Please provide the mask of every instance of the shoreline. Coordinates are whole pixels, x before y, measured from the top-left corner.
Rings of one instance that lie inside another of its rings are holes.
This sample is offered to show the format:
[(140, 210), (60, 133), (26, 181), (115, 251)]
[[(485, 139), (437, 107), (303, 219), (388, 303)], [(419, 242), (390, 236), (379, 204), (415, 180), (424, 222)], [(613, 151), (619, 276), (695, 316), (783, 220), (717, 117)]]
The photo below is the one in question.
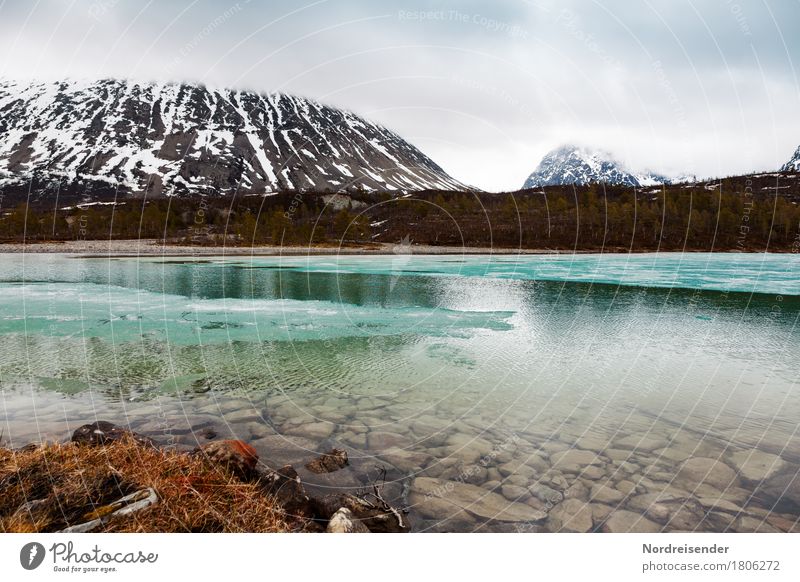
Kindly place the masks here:
[(711, 251), (703, 249), (632, 249), (613, 247), (594, 249), (530, 249), (524, 248), (415, 245), (398, 245), (386, 243), (346, 246), (288, 246), (262, 245), (250, 247), (242, 246), (218, 246), (184, 245), (171, 242), (163, 243), (157, 239), (52, 241), (25, 243), (0, 243), (0, 254), (58, 254), (77, 255), (86, 258), (118, 257), (122, 258), (164, 256), (224, 257), (271, 256), (328, 256), (335, 255), (370, 256), (406, 254), (433, 255), (544, 255), (694, 253), (708, 252), (721, 253), (791, 253), (791, 250), (768, 250), (722, 249)]
[[(519, 451), (527, 442), (517, 437), (495, 444), (478, 460), (436, 469), (443, 459), (437, 454), (421, 461), (420, 454), (391, 447), (377, 450), (341, 443), (335, 437), (311, 440), (278, 432), (246, 440), (218, 433), (211, 424), (191, 429), (191, 447), (163, 441), (169, 430), (141, 433), (106, 420), (79, 426), (68, 439), (31, 441), (18, 449), (0, 442), (0, 482), (6, 485), (0, 501), (0, 533), (169, 532), (361, 533), (462, 532), (492, 531), (510, 533), (667, 533), (689, 529), (706, 533), (797, 533), (797, 492), (785, 484), (794, 472), (790, 462), (762, 449), (743, 448), (724, 458), (694, 452), (669, 472), (653, 472), (654, 479), (635, 483), (637, 468), (612, 485), (580, 474), (603, 472), (615, 461), (595, 449), (612, 443), (589, 439), (590, 450), (571, 445), (546, 458)], [(619, 440), (628, 443), (648, 439), (635, 432)], [(459, 521), (450, 522), (454, 510), (466, 513)], [(542, 475), (531, 485), (515, 485), (536, 475)], [(501, 478), (486, 481), (492, 469), (501, 473)], [(269, 433), (272, 426), (265, 421), (260, 428)], [(631, 456), (632, 450), (607, 448)], [(486, 442), (474, 445), (486, 450)]]
[[(14, 450), (0, 442), (0, 483), (4, 485), (4, 494), (0, 501), (0, 533), (168, 532), (363, 533), (406, 533), (412, 530), (405, 505), (393, 506), (384, 497), (385, 475), (359, 487), (331, 487), (332, 473), (353, 471), (346, 449), (331, 448), (326, 452), (307, 451), (308, 461), (296, 466), (281, 462), (279, 457), (263, 459), (252, 445), (239, 439), (222, 439), (210, 428), (197, 435), (195, 449), (187, 451), (161, 444), (147, 436), (107, 421), (98, 421), (78, 427), (67, 442), (33, 442)], [(315, 486), (312, 479), (318, 476), (326, 486)]]

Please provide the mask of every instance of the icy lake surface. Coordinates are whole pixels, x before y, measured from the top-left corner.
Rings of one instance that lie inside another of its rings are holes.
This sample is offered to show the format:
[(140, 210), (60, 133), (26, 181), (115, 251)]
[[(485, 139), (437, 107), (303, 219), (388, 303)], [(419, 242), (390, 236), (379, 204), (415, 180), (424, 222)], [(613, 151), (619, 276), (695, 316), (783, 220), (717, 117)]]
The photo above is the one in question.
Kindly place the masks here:
[(800, 393), (797, 383), (800, 360), (800, 259), (797, 255), (660, 253), (635, 255), (427, 256), (422, 255), (204, 258), (89, 258), (27, 254), (0, 255), (0, 428), (5, 445), (66, 438), (79, 425), (101, 419), (125, 425), (167, 444), (190, 449), (214, 434), (251, 441), (267, 464), (301, 464), (330, 446), (346, 446), (352, 466), (321, 479), (305, 474), (310, 487), (322, 492), (359, 488), (387, 469), (386, 495), (408, 508), (416, 531), (656, 531), (660, 530), (783, 531), (800, 516)]

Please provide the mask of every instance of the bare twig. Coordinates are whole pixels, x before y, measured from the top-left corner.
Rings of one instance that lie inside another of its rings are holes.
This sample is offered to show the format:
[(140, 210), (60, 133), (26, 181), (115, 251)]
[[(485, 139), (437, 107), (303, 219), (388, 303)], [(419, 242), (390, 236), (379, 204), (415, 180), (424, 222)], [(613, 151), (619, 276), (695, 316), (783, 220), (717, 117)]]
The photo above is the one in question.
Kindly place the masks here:
[[(390, 505), (383, 497), (383, 489), (386, 483), (387, 471), (386, 466), (378, 466), (379, 475), (372, 484), (372, 491), (363, 490), (358, 496), (362, 501), (370, 507), (379, 509), (386, 513), (392, 513), (396, 518), (401, 528), (407, 527), (402, 516), (408, 513), (408, 508), (403, 508), (399, 510)], [(372, 497), (375, 503), (371, 502), (367, 497)]]

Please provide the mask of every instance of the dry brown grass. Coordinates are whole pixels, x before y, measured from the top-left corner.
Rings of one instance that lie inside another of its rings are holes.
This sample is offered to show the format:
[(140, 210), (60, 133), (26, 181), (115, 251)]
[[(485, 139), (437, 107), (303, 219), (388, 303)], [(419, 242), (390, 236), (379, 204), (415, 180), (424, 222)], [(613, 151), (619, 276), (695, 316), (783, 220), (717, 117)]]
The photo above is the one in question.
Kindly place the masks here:
[[(27, 450), (13, 451), (0, 447), (0, 532), (54, 531), (88, 521), (103, 506), (135, 491), (150, 487), (158, 493), (158, 504), (127, 516), (114, 518), (97, 531), (132, 532), (282, 532), (301, 529), (303, 524), (294, 522), (283, 513), (275, 501), (256, 483), (244, 483), (222, 468), (209, 465), (203, 458), (140, 445), (129, 439), (98, 447), (63, 444), (49, 444)], [(27, 502), (30, 510), (20, 509)]]

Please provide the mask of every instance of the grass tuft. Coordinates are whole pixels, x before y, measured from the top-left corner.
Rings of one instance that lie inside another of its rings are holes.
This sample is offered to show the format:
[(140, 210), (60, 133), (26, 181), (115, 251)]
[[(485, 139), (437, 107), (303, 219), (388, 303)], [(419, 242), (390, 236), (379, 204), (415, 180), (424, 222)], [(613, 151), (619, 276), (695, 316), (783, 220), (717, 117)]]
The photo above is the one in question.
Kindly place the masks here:
[(104, 506), (138, 490), (153, 488), (160, 499), (155, 505), (126, 516), (114, 517), (96, 531), (121, 532), (282, 532), (303, 529), (304, 524), (293, 520), (282, 511), (273, 497), (267, 495), (258, 483), (244, 483), (223, 468), (211, 465), (201, 457), (145, 446), (128, 438), (102, 446), (80, 446), (72, 443), (50, 444), (14, 451), (0, 447), (0, 532), (51, 532), (85, 522), (104, 513)]

